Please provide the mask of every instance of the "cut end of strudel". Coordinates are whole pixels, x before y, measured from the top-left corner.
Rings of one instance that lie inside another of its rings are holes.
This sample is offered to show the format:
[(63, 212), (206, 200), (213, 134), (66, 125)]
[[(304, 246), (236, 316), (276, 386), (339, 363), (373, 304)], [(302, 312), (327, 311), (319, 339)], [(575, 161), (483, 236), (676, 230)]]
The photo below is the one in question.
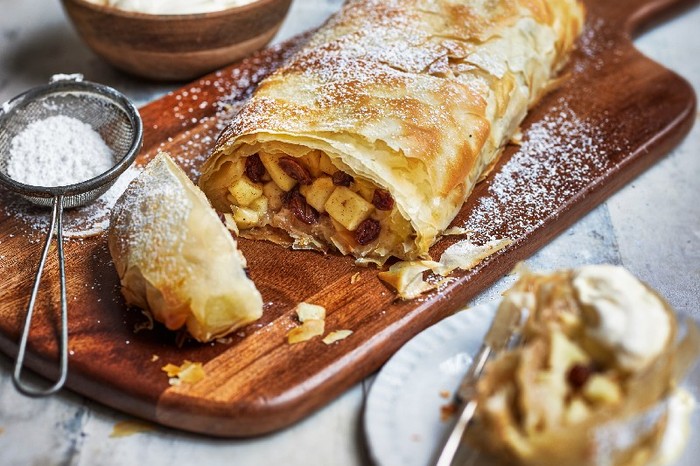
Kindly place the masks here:
[(198, 341), (207, 342), (227, 334), (261, 317), (263, 304), (260, 294), (245, 272), (246, 261), (238, 250), (236, 241), (223, 224), (205, 196), (167, 154), (161, 152), (145, 168), (138, 178), (134, 180), (116, 204), (112, 214), (108, 243), (127, 303), (148, 310), (155, 319), (171, 330), (185, 329)]
[(577, 0), (501, 1), (351, 0), (282, 68), (264, 80), (218, 141), (215, 151), (204, 166), (200, 185), (218, 211), (232, 213), (243, 237), (268, 239), (303, 249), (337, 250), (366, 262), (383, 263), (390, 255), (406, 260), (427, 257), (429, 248), (450, 224), (477, 182), (494, 163), (532, 106), (544, 93), (566, 60), (583, 25), (584, 10)]

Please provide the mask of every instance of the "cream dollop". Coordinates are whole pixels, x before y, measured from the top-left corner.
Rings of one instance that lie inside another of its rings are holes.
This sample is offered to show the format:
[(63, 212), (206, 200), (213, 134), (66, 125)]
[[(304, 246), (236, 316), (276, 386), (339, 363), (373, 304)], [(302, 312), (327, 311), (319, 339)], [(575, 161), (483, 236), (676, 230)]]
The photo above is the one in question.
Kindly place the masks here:
[(623, 268), (610, 265), (595, 265), (583, 267), (576, 272), (573, 283), (581, 303), (589, 310), (595, 312), (597, 325), (589, 329), (588, 334), (601, 344), (614, 352), (617, 362), (622, 368), (633, 371), (641, 370), (662, 351), (667, 344), (671, 334), (670, 318), (662, 301), (629, 272)]
[(252, 3), (257, 0), (87, 0), (93, 3), (100, 5), (114, 7), (123, 10), (143, 13), (148, 14), (170, 15), (185, 14), (194, 14), (221, 11), (230, 8), (247, 4)]

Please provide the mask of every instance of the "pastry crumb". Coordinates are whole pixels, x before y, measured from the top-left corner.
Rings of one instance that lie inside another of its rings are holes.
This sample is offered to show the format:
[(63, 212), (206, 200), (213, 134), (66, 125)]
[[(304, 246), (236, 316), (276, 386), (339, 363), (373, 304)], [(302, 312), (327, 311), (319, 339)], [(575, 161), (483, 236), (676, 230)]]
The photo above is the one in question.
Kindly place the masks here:
[(201, 362), (194, 362), (187, 360), (185, 360), (182, 365), (178, 366), (173, 364), (168, 364), (160, 369), (165, 372), (169, 378), (169, 382), (171, 386), (177, 386), (182, 383), (193, 384), (203, 379), (206, 375)]
[(349, 337), (354, 331), (348, 330), (339, 330), (330, 333), (324, 338), (323, 338), (322, 342), (327, 345), (330, 345), (334, 343), (345, 339)]
[(357, 273), (353, 274), (350, 280), (351, 284), (355, 284), (358, 282), (359, 282), (361, 276), (360, 272), (355, 272)]
[(151, 362), (155, 362), (159, 360), (161, 358), (158, 355), (154, 354), (151, 357)]
[(447, 421), (451, 418), (453, 417), (457, 410), (457, 405), (454, 403), (448, 403), (450, 404), (443, 405), (441, 406), (440, 411), (440, 417), (443, 422)]
[(378, 274), (379, 279), (390, 285), (397, 291), (400, 298), (407, 300), (416, 298), (426, 292), (436, 288), (436, 286), (426, 282), (423, 278), (423, 273), (440, 264), (432, 261), (414, 261), (410, 262), (404, 261), (392, 265), (389, 270)]
[(144, 432), (154, 431), (155, 427), (151, 424), (144, 421), (136, 420), (128, 420), (126, 421), (121, 421), (114, 424), (113, 429), (109, 436), (111, 438), (121, 438)]
[(476, 245), (468, 239), (457, 242), (445, 250), (441, 257), (439, 262), (426, 260), (398, 262), (391, 266), (389, 271), (378, 273), (379, 279), (390, 285), (397, 291), (399, 298), (406, 300), (414, 299), (427, 292), (437, 288), (445, 281), (426, 281), (423, 277), (424, 272), (429, 271), (442, 277), (446, 277), (456, 270), (470, 270), (486, 258), (511, 244), (512, 240), (506, 238), (492, 240), (483, 245)]
[(296, 305), (295, 311), (300, 322), (304, 322), (307, 320), (325, 320), (326, 310), (323, 306), (303, 302)]
[(446, 230), (442, 233), (442, 236), (463, 236), (468, 235), (473, 232), (472, 231), (466, 228), (460, 227), (453, 227)]
[(290, 345), (308, 341), (315, 337), (323, 335), (325, 328), (325, 323), (323, 320), (313, 319), (307, 319), (303, 321), (302, 325), (294, 328), (289, 331), (287, 335), (287, 340)]

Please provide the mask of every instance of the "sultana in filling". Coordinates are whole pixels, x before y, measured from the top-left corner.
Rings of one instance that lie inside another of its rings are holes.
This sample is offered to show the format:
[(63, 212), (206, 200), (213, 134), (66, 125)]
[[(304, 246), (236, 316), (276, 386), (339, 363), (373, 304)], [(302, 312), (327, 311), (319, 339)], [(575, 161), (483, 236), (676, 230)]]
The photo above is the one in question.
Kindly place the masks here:
[(382, 263), (391, 255), (404, 258), (412, 248), (416, 235), (409, 222), (401, 215), (391, 194), (375, 184), (352, 175), (348, 169), (341, 170), (322, 151), (312, 151), (300, 157), (259, 152), (245, 158), (242, 173), (229, 187), (227, 199), (230, 204), (234, 219), (242, 235), (250, 237), (264, 237), (263, 231), (272, 228), (290, 237), (295, 247), (320, 250), (337, 249), (342, 253)]

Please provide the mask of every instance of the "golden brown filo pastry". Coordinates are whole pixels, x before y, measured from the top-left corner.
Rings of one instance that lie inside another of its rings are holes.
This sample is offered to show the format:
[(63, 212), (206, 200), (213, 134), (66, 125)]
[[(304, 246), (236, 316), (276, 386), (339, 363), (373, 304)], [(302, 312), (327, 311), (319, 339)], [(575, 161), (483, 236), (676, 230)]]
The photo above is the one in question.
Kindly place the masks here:
[(154, 158), (131, 184), (116, 204), (112, 214), (108, 245), (122, 285), (121, 290), (128, 304), (138, 306), (151, 312), (154, 318), (173, 331), (184, 327), (197, 341), (206, 342), (222, 336), (261, 317), (263, 305), (261, 295), (245, 272), (246, 261), (237, 248), (236, 242), (219, 218), (205, 196), (167, 154), (161, 153)]
[(580, 0), (497, 0), (493, 1), (421, 0), (351, 0), (286, 64), (263, 82), (221, 136), (212, 155), (204, 165), (200, 186), (220, 212), (234, 212), (243, 236), (293, 243), (296, 248), (333, 249), (381, 264), (390, 255), (405, 259), (427, 257), (428, 249), (452, 221), (477, 182), (497, 158), (526, 115), (527, 111), (545, 92), (566, 60), (583, 25), (584, 13)]
[(668, 398), (698, 353), (700, 342), (696, 325), (691, 323), (683, 340), (677, 338), (678, 326), (674, 313), (665, 301), (623, 268), (606, 265), (599, 265), (542, 275), (526, 272), (506, 295), (501, 305), (521, 308), (529, 312), (523, 331), (524, 345), (502, 354), (488, 364), (477, 386), (477, 411), (469, 432), (469, 441), (476, 448), (509, 465), (565, 466), (576, 465), (644, 465), (654, 456), (666, 426)]

